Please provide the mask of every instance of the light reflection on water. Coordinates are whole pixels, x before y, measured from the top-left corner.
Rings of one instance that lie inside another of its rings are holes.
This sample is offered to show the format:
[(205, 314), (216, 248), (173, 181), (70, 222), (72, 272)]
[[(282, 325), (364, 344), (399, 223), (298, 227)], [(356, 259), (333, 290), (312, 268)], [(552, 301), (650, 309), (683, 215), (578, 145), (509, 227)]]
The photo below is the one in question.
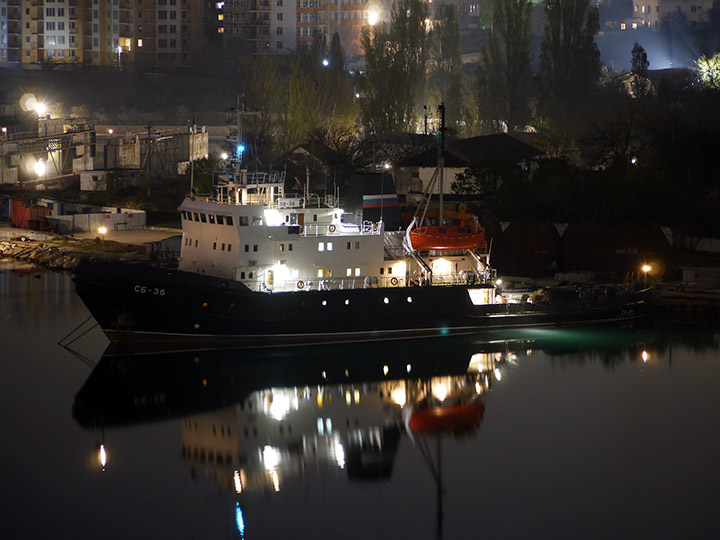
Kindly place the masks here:
[(289, 536), (324, 538), (456, 538), (469, 535), (491, 538), (564, 537), (714, 537), (720, 529), (717, 515), (720, 438), (713, 428), (719, 404), (720, 357), (716, 332), (697, 332), (672, 336), (666, 331), (636, 329), (532, 331), (514, 334), (513, 339), (478, 339), (377, 346), (329, 347), (266, 352), (227, 350), (144, 355), (108, 348), (101, 332), (93, 331), (76, 345), (98, 365), (93, 371), (55, 343), (88, 316), (65, 275), (0, 273), (0, 338), (5, 346), (0, 374), (8, 389), (1, 396), (8, 414), (1, 459), (11, 495), (4, 513), (12, 537), (135, 538), (275, 538)]

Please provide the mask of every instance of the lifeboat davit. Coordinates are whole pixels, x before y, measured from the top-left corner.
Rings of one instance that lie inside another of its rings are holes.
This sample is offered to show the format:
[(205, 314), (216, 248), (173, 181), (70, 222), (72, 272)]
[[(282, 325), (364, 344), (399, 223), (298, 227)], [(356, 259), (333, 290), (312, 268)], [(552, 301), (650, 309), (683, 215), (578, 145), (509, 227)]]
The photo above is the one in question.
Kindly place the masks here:
[(473, 402), (473, 403), (423, 408), (413, 411), (408, 424), (409, 430), (413, 433), (462, 435), (474, 431), (481, 422), (483, 418), (485, 407), (481, 402)]
[(418, 251), (431, 250), (463, 250), (467, 249), (474, 250), (487, 247), (484, 229), (468, 222), (463, 222), (458, 226), (422, 226), (416, 228), (409, 232), (410, 239), (413, 249)]

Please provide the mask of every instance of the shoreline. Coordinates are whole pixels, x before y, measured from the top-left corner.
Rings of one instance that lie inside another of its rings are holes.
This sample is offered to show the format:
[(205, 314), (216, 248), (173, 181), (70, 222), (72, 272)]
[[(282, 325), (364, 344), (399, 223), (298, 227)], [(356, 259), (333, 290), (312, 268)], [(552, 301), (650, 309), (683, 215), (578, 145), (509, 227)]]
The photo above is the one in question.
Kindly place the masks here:
[[(0, 237), (0, 260), (16, 261), (21, 264), (28, 264), (59, 272), (71, 271), (84, 259), (99, 261), (109, 261), (150, 264), (156, 261), (150, 254), (144, 244), (133, 244), (98, 238), (80, 238), (20, 229), (6, 229)], [(693, 284), (678, 282), (665, 282), (656, 286), (659, 297), (654, 314), (664, 322), (691, 323), (720, 321), (720, 289), (708, 284)], [(541, 280), (531, 279), (548, 287), (553, 284), (553, 280)], [(174, 231), (156, 231), (168, 234)]]

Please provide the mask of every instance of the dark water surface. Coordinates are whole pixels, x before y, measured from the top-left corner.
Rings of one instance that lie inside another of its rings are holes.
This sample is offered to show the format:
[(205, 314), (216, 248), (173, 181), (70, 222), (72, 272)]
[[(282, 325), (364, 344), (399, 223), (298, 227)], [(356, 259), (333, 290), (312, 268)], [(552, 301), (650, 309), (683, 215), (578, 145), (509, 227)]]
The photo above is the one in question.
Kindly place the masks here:
[[(327, 347), (278, 351), (181, 351), (153, 355), (114, 350), (96, 328), (73, 345), (84, 360), (56, 343), (89, 315), (74, 293), (69, 275), (12, 271), (6, 263), (0, 270), (0, 405), (4, 413), (0, 453), (2, 472), (0, 538), (150, 539), (279, 538), (720, 538), (720, 332), (638, 329), (537, 331), (432, 344), (413, 342), (390, 346)], [(104, 471), (99, 459), (100, 445), (107, 451)]]

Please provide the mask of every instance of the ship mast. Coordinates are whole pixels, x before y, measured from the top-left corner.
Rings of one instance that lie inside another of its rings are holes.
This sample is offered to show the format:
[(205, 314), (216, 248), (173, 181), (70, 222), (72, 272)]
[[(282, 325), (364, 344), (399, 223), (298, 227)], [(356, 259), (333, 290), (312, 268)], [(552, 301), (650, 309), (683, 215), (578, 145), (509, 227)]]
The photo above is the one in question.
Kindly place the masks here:
[(444, 187), (444, 156), (445, 134), (446, 129), (445, 126), (445, 110), (444, 103), (442, 103), (437, 107), (440, 114), (441, 123), (440, 132), (440, 143), (438, 151), (439, 192), (438, 226), (443, 226)]

